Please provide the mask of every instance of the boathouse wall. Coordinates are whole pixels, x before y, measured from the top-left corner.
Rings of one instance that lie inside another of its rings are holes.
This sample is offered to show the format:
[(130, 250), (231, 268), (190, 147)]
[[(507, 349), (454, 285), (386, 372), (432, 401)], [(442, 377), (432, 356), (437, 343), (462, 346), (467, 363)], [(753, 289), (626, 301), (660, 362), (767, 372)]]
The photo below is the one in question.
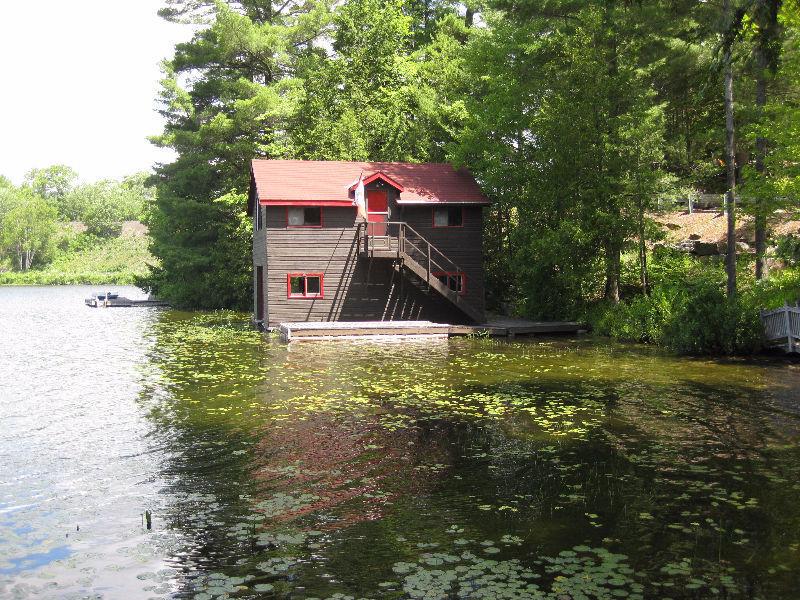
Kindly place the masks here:
[(462, 216), (462, 225), (458, 227), (434, 227), (433, 215), (434, 207), (427, 205), (404, 205), (400, 207), (399, 220), (404, 221), (420, 234), (428, 240), (460, 268), (466, 277), (464, 297), (472, 306), (484, 313), (485, 307), (485, 288), (483, 258), (483, 209), (479, 206), (461, 206)]
[[(439, 322), (463, 323), (469, 320), (445, 299), (424, 291), (423, 286), (398, 270), (393, 259), (367, 257), (360, 254), (360, 240), (354, 207), (322, 207), (322, 225), (318, 227), (289, 227), (286, 206), (266, 206), (264, 210), (264, 246), (256, 251), (265, 259), (265, 285), (268, 308), (264, 322), (272, 327), (284, 322), (321, 321), (428, 320)], [(323, 274), (322, 298), (288, 298), (288, 276), (294, 273)]]

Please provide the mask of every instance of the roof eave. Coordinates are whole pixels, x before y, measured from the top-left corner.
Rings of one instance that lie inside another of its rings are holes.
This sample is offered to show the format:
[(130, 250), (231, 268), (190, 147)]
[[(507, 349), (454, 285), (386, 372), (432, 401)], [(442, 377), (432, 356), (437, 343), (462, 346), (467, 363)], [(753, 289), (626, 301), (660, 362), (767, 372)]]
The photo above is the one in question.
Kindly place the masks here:
[(489, 200), (463, 200), (459, 201), (449, 200), (398, 200), (396, 204), (403, 205), (425, 205), (429, 206), (448, 205), (471, 206), (487, 206), (493, 203)]
[(344, 200), (299, 200), (277, 199), (259, 199), (259, 204), (263, 206), (322, 206), (345, 207), (352, 207), (353, 205), (352, 201), (348, 199)]

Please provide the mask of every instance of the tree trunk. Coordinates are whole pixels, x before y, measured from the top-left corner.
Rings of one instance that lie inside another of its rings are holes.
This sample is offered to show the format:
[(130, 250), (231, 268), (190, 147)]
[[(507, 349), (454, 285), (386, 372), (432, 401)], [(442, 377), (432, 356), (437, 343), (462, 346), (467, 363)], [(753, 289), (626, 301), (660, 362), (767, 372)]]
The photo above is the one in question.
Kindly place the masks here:
[[(766, 212), (763, 198), (758, 194), (755, 199), (755, 246), (756, 254), (755, 273), (756, 279), (761, 279), (767, 276), (766, 253)], [(762, 118), (767, 99), (766, 92), (766, 73), (767, 61), (765, 49), (758, 43), (755, 48), (756, 70), (756, 94), (755, 101), (757, 111)], [(756, 148), (755, 167), (759, 175), (763, 176), (765, 169), (766, 139), (759, 135), (756, 139)]]
[(465, 17), (465, 27), (470, 28), (473, 26), (475, 10), (468, 5), (466, 8)]
[[(763, 119), (765, 107), (767, 103), (767, 71), (771, 61), (768, 57), (769, 45), (779, 34), (777, 17), (782, 0), (758, 0), (756, 10), (756, 21), (759, 29), (754, 50), (754, 54), (756, 66), (756, 94), (755, 101), (759, 118)], [(755, 248), (756, 252), (755, 275), (757, 279), (767, 278), (768, 268), (766, 261), (767, 224), (768, 208), (764, 198), (756, 196), (754, 209), (755, 217)], [(760, 135), (756, 140), (756, 148), (755, 167), (760, 176), (765, 176), (765, 161), (767, 149), (767, 140)], [(777, 57), (771, 55), (773, 64)]]
[[(621, 245), (624, 240), (619, 238), (616, 228), (621, 219), (621, 212), (616, 199), (609, 199), (616, 204), (608, 207), (610, 213), (614, 214), (614, 223), (609, 234), (610, 238), (605, 243), (606, 278), (604, 294), (605, 299), (614, 303), (618, 303), (620, 299), (619, 288), (621, 265)], [(619, 72), (619, 61), (615, 8), (614, 2), (606, 2), (603, 18), (604, 29), (603, 42), (606, 48), (606, 56), (608, 63), (608, 77), (611, 82), (617, 83)], [(609, 139), (617, 139), (619, 132), (617, 128), (616, 119), (621, 113), (620, 99), (617, 90), (612, 86), (610, 91), (608, 130)]]
[[(726, 35), (731, 36), (725, 45), (723, 58), (724, 74), (724, 99), (726, 132), (725, 151), (727, 167), (727, 175), (726, 182), (727, 186), (726, 197), (727, 219), (727, 253), (726, 257), (727, 293), (729, 298), (735, 297), (737, 289), (736, 280), (736, 239), (735, 222), (736, 201), (735, 192), (736, 182), (734, 109), (733, 86), (732, 51), (733, 47), (732, 32), (725, 31)], [(724, 0), (723, 7), (725, 23), (727, 28), (732, 26), (730, 0)]]
[(614, 303), (618, 303), (620, 299), (619, 290), (619, 284), (621, 265), (621, 252), (619, 247), (612, 243), (607, 243), (605, 250), (606, 280), (604, 294), (605, 299)]
[(640, 195), (638, 199), (638, 223), (640, 275), (640, 283), (644, 294), (648, 295), (649, 293), (645, 237), (644, 204)]

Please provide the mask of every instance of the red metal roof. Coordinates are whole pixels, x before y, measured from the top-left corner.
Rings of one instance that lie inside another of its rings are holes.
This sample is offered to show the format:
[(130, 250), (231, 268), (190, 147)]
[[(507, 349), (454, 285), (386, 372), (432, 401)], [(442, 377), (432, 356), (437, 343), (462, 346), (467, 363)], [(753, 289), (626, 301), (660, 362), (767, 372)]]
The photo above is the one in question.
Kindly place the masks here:
[(363, 162), (283, 160), (258, 160), (252, 160), (252, 170), (257, 196), (261, 204), (285, 204), (297, 202), (334, 202), (351, 203), (348, 188), (362, 173), (365, 179), (379, 173), (402, 186), (399, 200), (401, 204), (428, 203), (489, 204), (488, 199), (484, 196), (475, 180), (467, 170), (457, 170), (447, 163), (409, 163)]

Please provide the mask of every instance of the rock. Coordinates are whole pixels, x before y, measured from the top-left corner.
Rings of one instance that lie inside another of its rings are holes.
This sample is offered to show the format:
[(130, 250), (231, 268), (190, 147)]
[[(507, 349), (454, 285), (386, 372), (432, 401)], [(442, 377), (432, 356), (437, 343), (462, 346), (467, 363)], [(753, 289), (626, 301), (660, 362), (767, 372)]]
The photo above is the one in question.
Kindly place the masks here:
[(689, 235), (689, 240), (699, 240), (701, 239), (701, 235), (696, 233), (694, 234)]
[(691, 251), (694, 254), (698, 256), (708, 256), (715, 255), (719, 254), (719, 249), (716, 243), (712, 242), (708, 242), (694, 241), (693, 247)]
[(749, 244), (744, 242), (737, 242), (736, 245), (737, 252), (746, 253), (750, 252), (751, 248)]

